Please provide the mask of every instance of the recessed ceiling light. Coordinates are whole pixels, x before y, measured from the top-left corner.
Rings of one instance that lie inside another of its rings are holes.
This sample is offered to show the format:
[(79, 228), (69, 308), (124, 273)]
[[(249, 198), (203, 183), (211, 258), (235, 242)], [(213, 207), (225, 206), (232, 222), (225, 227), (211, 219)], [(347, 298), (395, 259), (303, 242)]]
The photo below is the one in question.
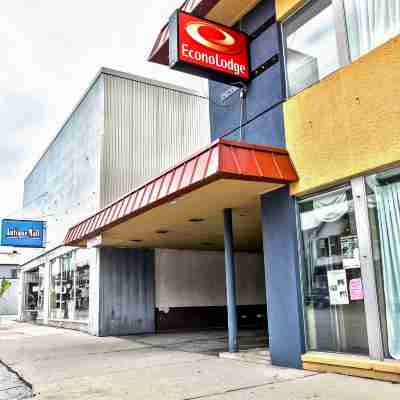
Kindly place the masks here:
[(165, 234), (169, 232), (168, 230), (157, 230), (156, 233), (159, 234)]
[(204, 218), (193, 218), (188, 220), (190, 221), (188, 222), (203, 222), (204, 220)]

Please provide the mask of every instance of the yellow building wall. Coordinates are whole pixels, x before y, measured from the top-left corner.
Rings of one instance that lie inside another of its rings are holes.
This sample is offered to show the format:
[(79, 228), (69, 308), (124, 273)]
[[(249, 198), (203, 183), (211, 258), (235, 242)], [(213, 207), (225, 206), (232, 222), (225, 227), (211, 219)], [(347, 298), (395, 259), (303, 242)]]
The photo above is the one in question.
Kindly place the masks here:
[(304, 4), (304, 0), (275, 0), (276, 12), (276, 19), (278, 20), (282, 20), (286, 17)]
[(291, 193), (296, 196), (346, 180), (351, 177), (399, 162), (400, 158), (400, 36), (394, 39), (351, 64), (337, 71), (320, 82), (288, 100), (284, 105), (284, 113), (287, 147), (300, 178), (299, 182), (291, 186)]

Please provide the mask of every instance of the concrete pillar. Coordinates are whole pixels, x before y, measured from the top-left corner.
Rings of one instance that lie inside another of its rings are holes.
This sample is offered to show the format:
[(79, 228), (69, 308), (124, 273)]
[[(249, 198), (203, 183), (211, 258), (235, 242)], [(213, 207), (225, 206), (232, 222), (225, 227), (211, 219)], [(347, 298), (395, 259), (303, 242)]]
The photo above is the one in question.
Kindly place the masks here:
[(43, 323), (47, 325), (50, 318), (50, 286), (51, 266), (50, 268), (51, 263), (49, 259), (46, 259), (46, 261), (44, 267), (44, 293), (43, 314)]
[(232, 225), (232, 209), (224, 209), (224, 236), (225, 258), (226, 289), (227, 296), (228, 326), (229, 348), (229, 352), (233, 353), (238, 351), (237, 329), (236, 292), (235, 265), (234, 258), (233, 232)]
[(285, 187), (261, 196), (263, 241), (267, 299), (269, 336), (271, 359), (273, 365), (297, 368), (302, 368), (301, 355), (305, 350), (303, 315), (299, 264), (295, 200), (289, 194), (289, 189)]

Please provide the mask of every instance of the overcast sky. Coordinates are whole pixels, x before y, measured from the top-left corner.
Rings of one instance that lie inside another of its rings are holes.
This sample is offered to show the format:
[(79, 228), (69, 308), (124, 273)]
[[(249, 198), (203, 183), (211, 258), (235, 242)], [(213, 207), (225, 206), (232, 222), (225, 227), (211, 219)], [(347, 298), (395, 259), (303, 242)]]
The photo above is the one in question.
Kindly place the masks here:
[(145, 62), (159, 31), (175, 8), (184, 0), (67, 0), (3, 0), (0, 15), (0, 47), (1, 51), (0, 98), (0, 219), (8, 216), (22, 206), (23, 180), (54, 136), (99, 69), (103, 66), (181, 85), (200, 91), (205, 90), (205, 81), (176, 72), (170, 71), (165, 67)]

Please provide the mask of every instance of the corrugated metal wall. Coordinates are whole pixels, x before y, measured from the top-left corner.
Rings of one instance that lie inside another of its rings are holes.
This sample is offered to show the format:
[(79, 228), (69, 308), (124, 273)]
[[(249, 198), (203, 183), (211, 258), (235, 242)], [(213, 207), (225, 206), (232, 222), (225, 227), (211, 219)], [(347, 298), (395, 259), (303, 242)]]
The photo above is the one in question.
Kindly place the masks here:
[(210, 134), (208, 104), (207, 99), (168, 88), (106, 74), (104, 78), (105, 86), (105, 130), (102, 159), (100, 204), (104, 206), (137, 187), (153, 176), (157, 176), (161, 171), (172, 166), (178, 161), (194, 151), (210, 142)]
[(150, 250), (103, 248), (99, 250), (100, 254), (99, 295), (100, 299), (99, 310), (99, 336), (118, 335), (154, 332), (154, 311), (155, 307), (154, 292), (154, 251)]

